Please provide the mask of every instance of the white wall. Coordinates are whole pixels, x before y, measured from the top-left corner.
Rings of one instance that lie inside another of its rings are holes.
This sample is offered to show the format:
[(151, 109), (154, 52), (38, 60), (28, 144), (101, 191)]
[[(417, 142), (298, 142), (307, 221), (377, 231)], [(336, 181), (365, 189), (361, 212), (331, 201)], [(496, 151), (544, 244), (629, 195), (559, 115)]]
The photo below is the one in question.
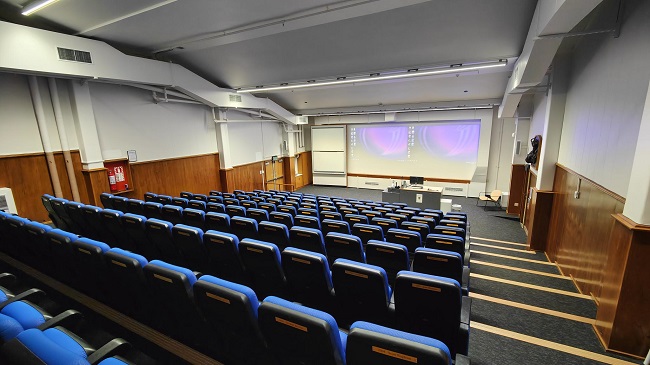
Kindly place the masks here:
[(269, 159), (274, 155), (282, 155), (281, 145), (283, 136), (281, 123), (271, 122), (232, 122), (228, 124), (230, 147), (233, 166), (241, 165), (263, 160)]
[(485, 191), (490, 191), (497, 189), (504, 191), (509, 191), (511, 171), (512, 170), (513, 146), (515, 139), (512, 134), (515, 133), (515, 119), (511, 118), (503, 119), (499, 119), (495, 117), (493, 120), (488, 164), (486, 188)]
[[(44, 152), (32, 101), (27, 76), (18, 74), (0, 73), (0, 155), (8, 155)], [(60, 151), (61, 147), (48, 86), (46, 78), (40, 78), (38, 83), (44, 111), (48, 133), (53, 151)], [(59, 82), (57, 85), (66, 133), (70, 149), (77, 149), (78, 145), (70, 105), (67, 88), (65, 82)]]
[(151, 92), (127, 86), (95, 83), (91, 83), (90, 91), (103, 157), (107, 159), (126, 157), (126, 150), (136, 150), (138, 161), (147, 161), (204, 154), (217, 152), (217, 144), (215, 136), (215, 126), (209, 108), (201, 105), (173, 103), (154, 104)]
[(563, 129), (558, 162), (622, 196), (626, 196), (643, 108), (650, 78), (650, 48), (647, 43), (650, 32), (650, 2), (637, 0), (626, 1), (626, 12), (619, 39), (609, 35), (585, 37), (575, 49), (566, 103)]
[(532, 149), (530, 141), (534, 136), (538, 135), (542, 136), (544, 131), (544, 125), (546, 120), (547, 100), (548, 99), (545, 93), (536, 93), (533, 98), (533, 112), (529, 127), (529, 132), (528, 139), (524, 142), (528, 145), (528, 150)]

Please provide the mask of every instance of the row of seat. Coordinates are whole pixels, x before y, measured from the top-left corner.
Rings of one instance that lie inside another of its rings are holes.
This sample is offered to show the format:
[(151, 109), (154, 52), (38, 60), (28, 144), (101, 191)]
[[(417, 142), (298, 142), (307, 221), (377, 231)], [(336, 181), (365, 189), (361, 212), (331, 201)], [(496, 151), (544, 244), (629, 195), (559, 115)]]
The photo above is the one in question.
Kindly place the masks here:
[[(239, 263), (237, 247), (233, 247), (239, 239), (252, 238), (275, 244), (281, 252), (289, 246), (326, 255), (330, 264), (340, 258), (376, 265), (386, 269), (389, 282), (392, 286), (399, 270), (412, 270), (452, 278), (462, 283), (463, 291), (466, 295), (469, 279), (468, 260), (463, 239), (446, 235), (430, 234), (426, 240), (427, 248), (419, 247), (420, 239), (417, 232), (390, 229), (386, 237), (390, 242), (383, 242), (384, 237), (380, 229), (357, 223), (353, 226), (355, 235), (332, 232), (323, 237), (321, 231), (311, 228), (295, 226), (288, 230), (284, 224), (265, 221), (258, 223), (250, 218), (234, 217), (218, 217), (220, 224), (212, 224), (207, 234), (197, 227), (151, 219), (129, 213), (125, 214), (109, 209), (97, 211), (97, 207), (85, 207), (78, 210), (70, 210), (71, 216), (78, 211), (86, 212), (85, 218), (89, 227), (96, 227), (90, 234), (90, 238), (143, 255), (151, 259), (159, 259), (176, 265), (189, 266), (204, 273), (222, 276), (239, 283), (248, 283), (244, 268)], [(222, 231), (233, 232), (236, 237), (225, 236)], [(66, 206), (79, 206), (79, 203), (65, 202)]]
[[(282, 249), (290, 243), (290, 233), (287, 229), (295, 225), (320, 230), (324, 237), (331, 232), (350, 234), (360, 237), (364, 245), (370, 240), (388, 241), (405, 245), (412, 254), (419, 247), (435, 247), (440, 244), (447, 245), (451, 242), (454, 247), (445, 247), (445, 249), (455, 251), (465, 255), (464, 242), (465, 232), (461, 225), (465, 225), (466, 216), (459, 214), (447, 214), (438, 226), (432, 218), (422, 218), (431, 221), (429, 226), (421, 222), (407, 221), (402, 222), (399, 229), (396, 220), (377, 217), (368, 222), (367, 217), (359, 215), (345, 215), (346, 221), (325, 218), (322, 222), (316, 217), (301, 215), (292, 216), (284, 212), (272, 212), (270, 216), (267, 212), (252, 208), (240, 213), (229, 214), (209, 212), (208, 214), (191, 208), (183, 208), (172, 206), (164, 206), (161, 214), (149, 214), (147, 218), (153, 218), (166, 220), (174, 224), (185, 224), (207, 230), (216, 230), (235, 233), (241, 238), (261, 238), (275, 243)], [(63, 202), (63, 206), (67, 209), (67, 213), (71, 220), (79, 222), (76, 226), (83, 226), (83, 219), (79, 203), (71, 202)], [(118, 222), (113, 211), (105, 220)], [(82, 235), (91, 235), (95, 232), (75, 231), (71, 230)], [(112, 237), (104, 237), (110, 243)], [(440, 237), (440, 234), (455, 237)], [(428, 237), (430, 232), (435, 236)], [(239, 216), (246, 213), (247, 217)], [(86, 214), (93, 215), (91, 211)], [(326, 212), (322, 215), (330, 214)]]
[[(244, 238), (238, 247), (239, 255), (250, 275), (251, 284), (261, 298), (270, 295), (278, 295), (305, 303), (313, 303), (331, 312), (346, 326), (356, 320), (363, 319), (440, 339), (447, 344), (453, 355), (457, 352), (466, 353), (469, 324), (469, 298), (462, 296), (459, 282), (451, 279), (404, 271), (397, 274), (393, 307), (390, 302), (392, 292), (384, 269), (339, 258), (332, 266), (331, 278), (326, 257), (319, 254), (293, 248), (285, 249), (282, 260), (278, 248), (273, 244)], [(5, 231), (11, 239), (20, 236), (21, 231), (31, 233), (25, 245), (40, 248), (41, 256), (34, 261), (51, 263), (49, 270), (51, 275), (96, 297), (102, 298), (118, 308), (123, 307), (126, 313), (138, 316), (150, 316), (148, 322), (155, 326), (161, 325), (155, 319), (174, 313), (175, 320), (168, 321), (161, 330), (175, 334), (190, 344), (201, 343), (202, 324), (201, 315), (192, 304), (196, 294), (190, 295), (197, 275), (189, 270), (157, 260), (149, 262), (143, 257), (117, 248), (110, 249), (106, 244), (77, 236), (57, 229), (49, 230), (34, 222), (12, 225), (19, 217), (5, 218)], [(213, 232), (220, 239), (237, 240), (232, 234)], [(183, 328), (197, 329), (188, 334)], [(19, 245), (2, 245), (3, 249)], [(131, 304), (131, 308), (124, 308), (126, 304)]]
[[(135, 352), (129, 343), (122, 339), (116, 338), (105, 342), (97, 333), (102, 330), (90, 326), (79, 311), (71, 310), (61, 311), (56, 304), (41, 289), (20, 287), (15, 276), (9, 273), (0, 273), (0, 363), (13, 365), (48, 364), (80, 364), (121, 365), (132, 364), (128, 357)], [(141, 363), (156, 364), (154, 360), (140, 353), (137, 358)], [(111, 337), (104, 332), (104, 336)]]

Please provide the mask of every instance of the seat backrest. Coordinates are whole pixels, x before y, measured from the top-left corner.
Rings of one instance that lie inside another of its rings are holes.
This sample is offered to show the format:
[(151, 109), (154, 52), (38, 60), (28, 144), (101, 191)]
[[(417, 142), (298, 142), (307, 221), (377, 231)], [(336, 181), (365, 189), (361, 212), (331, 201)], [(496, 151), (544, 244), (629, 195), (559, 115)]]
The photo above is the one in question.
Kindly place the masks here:
[(174, 265), (158, 260), (154, 260), (145, 265), (143, 270), (152, 298), (156, 301), (157, 305), (154, 310), (165, 315), (165, 321), (172, 322), (161, 324), (164, 326), (174, 327), (178, 328), (183, 325), (185, 331), (190, 330), (195, 323), (192, 319), (196, 318), (198, 310), (194, 304), (192, 287), (197, 280), (195, 274), (190, 270), (184, 267)]
[(191, 200), (197, 200), (202, 201), (207, 203), (207, 195), (203, 194), (193, 194)]
[(303, 207), (299, 208), (298, 209), (297, 214), (300, 215), (313, 217), (317, 219), (320, 219), (319, 213), (317, 209), (313, 208)]
[(77, 202), (69, 201), (64, 203), (65, 210), (72, 223), (72, 227), (73, 231), (77, 233), (85, 236), (89, 236), (87, 229), (87, 225), (84, 218), (81, 208), (83, 207), (83, 204)]
[(494, 189), (490, 194), (490, 199), (496, 202), (497, 201), (499, 200), (502, 194), (502, 191), (497, 189)]
[(205, 230), (212, 230), (224, 232), (230, 232), (230, 216), (224, 213), (208, 212), (205, 217)]
[[(425, 246), (426, 248), (430, 248), (440, 250), (456, 252), (457, 253), (464, 257), (465, 253), (465, 243), (463, 238), (456, 236), (440, 234), (434, 234), (430, 234), (426, 237)], [(465, 265), (468, 263), (464, 263)]]
[(460, 284), (453, 279), (407, 271), (403, 271), (397, 274), (395, 289), (395, 313), (398, 329), (408, 332), (437, 339), (446, 344), (450, 350), (451, 356), (455, 357), (458, 346), (462, 296)]
[(231, 218), (230, 227), (230, 232), (238, 236), (240, 240), (247, 238), (258, 239), (258, 224), (256, 220), (251, 218), (243, 217), (239, 216), (235, 216)]
[(187, 208), (189, 200), (189, 199), (181, 197), (174, 197), (172, 200), (172, 201), (171, 205), (177, 206), (183, 208)]
[(246, 208), (241, 206), (233, 205), (226, 205), (226, 214), (228, 214), (231, 218), (237, 216), (242, 217), (246, 217)]
[(78, 239), (77, 235), (58, 229), (54, 229), (45, 233), (45, 241), (49, 247), (48, 251), (51, 253), (51, 261), (56, 264), (55, 277), (65, 282), (69, 283), (73, 281), (75, 272), (72, 262), (72, 243)]
[(399, 244), (374, 240), (371, 240), (367, 243), (365, 252), (366, 256), (366, 262), (369, 264), (378, 266), (383, 268), (386, 272), (390, 286), (393, 286), (398, 272), (402, 270), (409, 270), (410, 268), (409, 252), (406, 246)]
[(297, 226), (312, 228), (320, 230), (321, 226), (320, 222), (318, 218), (313, 216), (307, 216), (298, 214), (294, 218), (294, 225)]
[(106, 228), (110, 234), (104, 242), (114, 247), (118, 247), (123, 248), (129, 250), (130, 248), (126, 246), (128, 240), (125, 232), (121, 224), (121, 218), (124, 214), (120, 211), (111, 209), (103, 209), (99, 214), (100, 220)]
[(225, 198), (224, 196), (224, 205), (230, 205), (239, 206), (240, 204), (239, 200), (233, 197), (231, 198), (232, 197)]
[(231, 281), (243, 284), (247, 283), (245, 271), (239, 256), (239, 238), (233, 234), (210, 230), (203, 234), (203, 243), (216, 272), (218, 277)]
[(437, 234), (456, 236), (463, 239), (464, 240), (466, 236), (466, 232), (465, 229), (458, 227), (454, 227), (443, 225), (438, 225), (433, 229), (432, 233)]
[(280, 252), (277, 246), (271, 243), (261, 241), (252, 239), (242, 239), (239, 244), (239, 254), (246, 270), (250, 277), (252, 286), (259, 298), (264, 298), (269, 295), (278, 295), (283, 296), (286, 291), (286, 284), (283, 269), (282, 271)]
[(447, 346), (442, 342), (432, 338), (421, 336), (366, 322), (359, 321), (352, 324), (347, 340), (346, 353), (346, 360), (348, 365), (382, 364), (395, 364), (410, 363), (440, 365), (452, 365), (452, 359)]
[(140, 215), (144, 215), (144, 201), (136, 199), (129, 199), (127, 203), (127, 211), (130, 213)]
[(378, 226), (371, 225), (367, 224), (357, 223), (352, 226), (351, 231), (353, 235), (358, 236), (362, 241), (364, 245), (370, 240), (375, 240), (384, 241), (384, 236), (382, 228)]
[(247, 209), (252, 208), (257, 208), (257, 204), (255, 201), (249, 200), (241, 200), (239, 204)]
[(170, 205), (163, 205), (161, 212), (163, 220), (165, 220), (173, 223), (174, 225), (183, 223), (183, 208), (178, 206)]
[(467, 223), (468, 220), (467, 213), (459, 212), (450, 212), (446, 214), (445, 214), (443, 218), (448, 220), (457, 221), (461, 221)]
[(328, 212), (338, 212), (338, 210), (335, 206), (331, 205), (323, 204), (319, 207), (320, 212), (319, 215), (321, 215), (321, 219), (323, 219), (322, 216), (323, 213)]
[(217, 333), (217, 337), (222, 344), (224, 358), (235, 363), (242, 363), (256, 359), (263, 355), (265, 348), (265, 343), (257, 321), (259, 304), (257, 296), (251, 288), (210, 275), (202, 275), (193, 287), (195, 302), (206, 320), (213, 330)]
[(204, 273), (212, 273), (207, 254), (203, 244), (203, 231), (199, 228), (181, 224), (177, 224), (172, 229), (172, 235), (177, 249), (181, 254), (186, 265), (194, 270)]
[(171, 205), (173, 197), (166, 195), (157, 195), (156, 197), (156, 201), (161, 204), (166, 205)]
[(182, 198), (184, 198), (188, 200), (188, 201), (193, 198), (193, 193), (185, 191), (181, 191), (180, 196)]
[(90, 237), (97, 240), (101, 241), (105, 241), (107, 240), (106, 236), (109, 234), (100, 219), (99, 214), (102, 210), (101, 208), (94, 206), (90, 205), (86, 205), (81, 208), (81, 210), (84, 219), (87, 224), (87, 233), (90, 233)]
[(330, 232), (325, 237), (325, 245), (328, 256), (328, 260), (332, 263), (337, 259), (342, 258), (358, 262), (365, 263), (366, 261), (362, 243), (360, 238), (352, 235), (335, 232)]
[(292, 215), (290, 213), (282, 212), (278, 212), (280, 211), (276, 212), (271, 212), (270, 215), (270, 221), (284, 224), (289, 228), (293, 227), (294, 223), (294, 219)]
[(206, 205), (206, 212), (226, 213), (225, 206), (224, 204), (220, 203), (215, 203), (211, 202)]
[(126, 234), (128, 247), (132, 247), (128, 251), (139, 252), (148, 257), (156, 257), (157, 252), (154, 246), (148, 239), (145, 228), (146, 217), (136, 214), (128, 213), (121, 216), (121, 225)]
[(426, 239), (426, 237), (430, 232), (429, 226), (426, 224), (418, 222), (412, 221), (405, 221), (400, 224), (400, 228), (404, 230), (411, 230), (419, 233), (422, 238)]
[(438, 225), (452, 227), (456, 227), (461, 228), (466, 230), (467, 226), (465, 222), (460, 220), (456, 220), (446, 219), (448, 217), (444, 217), (443, 219), (438, 222)]
[(331, 211), (321, 210), (320, 215), (321, 221), (323, 221), (326, 219), (340, 221), (342, 221), (342, 215), (339, 213), (335, 211)]
[(104, 299), (104, 289), (109, 281), (106, 280), (106, 269), (104, 255), (110, 248), (107, 244), (83, 237), (72, 242), (72, 260), (77, 275), (76, 280), (82, 291), (98, 299)]
[(276, 211), (276, 207), (275, 204), (267, 202), (259, 202), (258, 204), (258, 208), (266, 210), (269, 213), (274, 212)]
[(389, 229), (394, 228), (398, 228), (398, 223), (396, 220), (388, 218), (377, 217), (373, 217), (371, 220), (370, 224), (375, 225), (381, 227), (384, 233), (385, 236), (388, 231)]
[(415, 251), (413, 263), (413, 271), (426, 274), (450, 278), (462, 283), (463, 267), (463, 257), (457, 252), (439, 250), (428, 248), (419, 248)]
[(291, 246), (309, 251), (326, 254), (323, 236), (321, 231), (313, 228), (294, 226), (290, 228), (290, 238)]
[(419, 232), (415, 231), (395, 228), (390, 228), (386, 236), (386, 241), (393, 243), (401, 244), (407, 247), (410, 252), (414, 252), (418, 247), (422, 247), (422, 237)]
[(429, 227), (429, 232), (432, 233), (435, 228), (437, 224), (437, 220), (431, 217), (415, 216), (411, 217), (410, 221), (413, 222), (425, 224)]
[(187, 208), (183, 210), (183, 223), (189, 226), (196, 227), (200, 229), (205, 229), (205, 211), (191, 208)]
[(247, 217), (250, 218), (254, 219), (259, 223), (263, 221), (267, 221), (269, 220), (269, 216), (267, 211), (262, 209), (256, 208), (248, 208), (247, 211)]
[(351, 227), (352, 225), (360, 223), (364, 224), (368, 224), (369, 222), (368, 217), (358, 214), (345, 214), (343, 217), (344, 221), (348, 222)]
[(56, 227), (61, 227), (66, 224), (62, 220), (54, 210), (51, 203), (51, 200), (55, 198), (55, 197), (49, 194), (43, 194), (41, 197), (41, 201), (43, 204), (45, 208)]
[(160, 203), (151, 201), (149, 202), (145, 202), (144, 207), (144, 214), (148, 219), (153, 218), (158, 219), (162, 219), (162, 209), (163, 205)]
[(207, 203), (218, 203), (223, 204), (223, 197), (214, 195), (210, 195), (209, 197), (208, 195), (208, 199)]
[(290, 364), (307, 364), (340, 365), (345, 364), (345, 357), (342, 336), (339, 331), (337, 321), (330, 315), (321, 311), (299, 305), (277, 297), (267, 297), (259, 307), (259, 325), (272, 353), (283, 363)]
[(113, 204), (112, 199), (113, 195), (108, 193), (104, 193), (106, 192), (100, 194), (100, 200), (102, 204), (105, 209), (113, 209)]
[(145, 203), (148, 202), (156, 202), (157, 196), (157, 194), (150, 192), (146, 192), (144, 195), (144, 199)]
[(346, 234), (350, 234), (350, 227), (348, 223), (344, 221), (340, 220), (325, 219), (321, 223), (321, 229), (324, 235), (326, 235), (331, 232), (337, 232)]
[[(145, 230), (150, 241), (156, 249), (160, 256), (159, 258), (167, 262), (176, 263), (182, 263), (182, 257), (178, 251), (174, 242), (172, 234), (173, 223), (166, 221), (152, 218), (145, 221)], [(147, 259), (157, 259), (154, 256)]]
[(199, 200), (195, 200), (193, 199), (188, 202), (187, 208), (198, 209), (196, 210), (206, 211), (207, 209), (207, 203), (204, 201)]
[(68, 200), (61, 198), (54, 198), (50, 200), (51, 206), (64, 225), (61, 227), (57, 227), (66, 230), (70, 230), (74, 228), (74, 224), (69, 217), (65, 208), (65, 204)]
[(289, 205), (277, 205), (276, 208), (278, 212), (288, 213), (292, 215), (294, 218), (297, 214), (297, 208)]
[(305, 305), (326, 311), (332, 310), (333, 291), (333, 287), (330, 270), (327, 258), (321, 254), (292, 247), (289, 247), (281, 252), (282, 265), (286, 278), (289, 290), (290, 298)]
[(280, 251), (282, 251), (290, 245), (289, 230), (285, 224), (275, 222), (265, 221), (261, 221), (258, 226), (258, 232), (260, 240), (273, 243), (277, 245)]
[(352, 261), (345, 259), (338, 259), (332, 265), (332, 277), (335, 290), (336, 300), (341, 311), (339, 316), (345, 325), (358, 320), (366, 320), (377, 323), (384, 323), (388, 316), (388, 307), (392, 292), (391, 288), (388, 283), (385, 270), (380, 267)]
[(408, 216), (402, 214), (392, 213), (386, 213), (385, 215), (384, 213), (384, 218), (387, 218), (392, 219), (398, 222), (398, 224), (401, 224), (403, 222), (408, 220)]
[(106, 264), (107, 279), (111, 283), (105, 287), (108, 295), (106, 297), (111, 305), (129, 315), (146, 314), (148, 310), (146, 303), (148, 303), (148, 290), (144, 276), (143, 268), (148, 262), (145, 257), (119, 248), (112, 248), (104, 253)]
[(383, 217), (383, 213), (379, 211), (371, 210), (363, 210), (359, 213), (362, 215), (365, 215), (369, 220), (370, 221), (374, 218), (379, 217), (379, 218)]

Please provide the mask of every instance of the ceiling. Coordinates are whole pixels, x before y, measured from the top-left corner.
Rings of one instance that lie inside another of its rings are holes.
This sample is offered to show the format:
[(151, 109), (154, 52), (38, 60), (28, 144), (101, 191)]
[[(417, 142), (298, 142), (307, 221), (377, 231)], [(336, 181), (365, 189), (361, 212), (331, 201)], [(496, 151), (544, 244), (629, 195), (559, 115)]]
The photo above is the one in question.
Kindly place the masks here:
[(448, 102), (466, 104), (472, 100), (501, 99), (517, 56), (521, 53), (537, 0), (353, 0), (343, 1), (321, 0), (110, 0), (61, 0), (29, 17), (20, 16), (20, 8), (30, 2), (23, 0), (0, 0), (1, 19), (105, 41), (129, 54), (171, 61), (180, 64), (222, 87), (233, 88), (296, 82), (435, 66), (509, 59), (509, 67), (444, 77), (427, 77), (404, 80), (258, 93), (297, 113), (308, 113), (311, 109), (354, 108), (366, 106)]

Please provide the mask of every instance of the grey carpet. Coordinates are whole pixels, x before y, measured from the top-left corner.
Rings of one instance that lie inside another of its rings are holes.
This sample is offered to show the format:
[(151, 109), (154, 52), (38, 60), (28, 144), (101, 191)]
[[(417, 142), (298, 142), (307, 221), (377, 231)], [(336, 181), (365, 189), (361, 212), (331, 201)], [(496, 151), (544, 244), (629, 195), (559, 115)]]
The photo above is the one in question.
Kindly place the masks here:
[(576, 292), (576, 288), (572, 281), (564, 279), (551, 277), (540, 275), (521, 272), (474, 263), (471, 267), (471, 273), (484, 275), (526, 283), (561, 290), (572, 292)]

